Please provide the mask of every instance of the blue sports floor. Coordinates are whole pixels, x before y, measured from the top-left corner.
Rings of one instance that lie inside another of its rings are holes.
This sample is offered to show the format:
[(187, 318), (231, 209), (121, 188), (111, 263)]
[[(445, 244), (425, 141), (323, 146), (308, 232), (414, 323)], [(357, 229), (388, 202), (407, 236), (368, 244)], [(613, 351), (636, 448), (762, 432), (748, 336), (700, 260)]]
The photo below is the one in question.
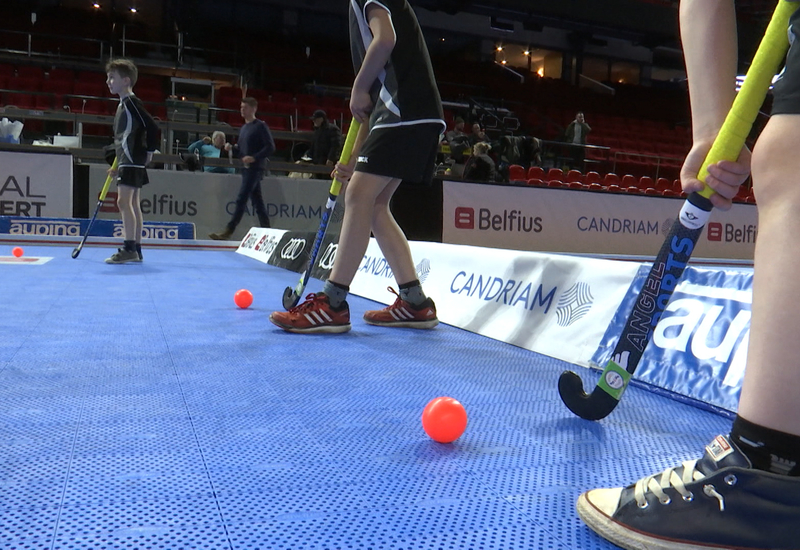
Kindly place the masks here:
[[(570, 365), (445, 325), (430, 331), (369, 327), (359, 317), (375, 303), (352, 296), (353, 331), (343, 335), (314, 336), (286, 334), (267, 322), (268, 313), (281, 307), (281, 292), (298, 276), (230, 252), (147, 250), (144, 264), (105, 265), (110, 249), (86, 248), (77, 260), (70, 259), (71, 247), (26, 247), (26, 255), (54, 258), (43, 266), (0, 263), (0, 549), (408, 549), (613, 549), (580, 523), (573, 508), (577, 495), (588, 488), (622, 485), (697, 456), (712, 437), (729, 429), (729, 420), (633, 387), (614, 413), (599, 424), (578, 419), (562, 405), (555, 386), (559, 373)], [(422, 409), (429, 400), (442, 394), (460, 399), (469, 413), (468, 431), (451, 446), (430, 441), (419, 425)], [(250, 288), (256, 300), (249, 310), (235, 308), (232, 295), (238, 288)], [(592, 388), (597, 375), (581, 369)], [(2, 246), (0, 256), (10, 257), (10, 247)], [(312, 281), (308, 291), (319, 290), (320, 281)]]

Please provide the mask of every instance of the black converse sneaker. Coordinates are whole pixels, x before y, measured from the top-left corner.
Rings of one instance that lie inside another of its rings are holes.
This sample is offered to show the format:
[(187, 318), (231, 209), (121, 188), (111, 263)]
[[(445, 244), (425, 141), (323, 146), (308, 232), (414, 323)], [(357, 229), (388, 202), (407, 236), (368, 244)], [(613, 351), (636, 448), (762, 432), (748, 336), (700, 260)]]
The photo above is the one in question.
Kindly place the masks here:
[(800, 477), (790, 477), (754, 469), (747, 458), (727, 436), (718, 436), (706, 449), (703, 459), (688, 461), (679, 466), (640, 480), (633, 485), (624, 488), (591, 490), (581, 495), (577, 502), (577, 513), (589, 527), (612, 543), (629, 550), (719, 550), (723, 549), (748, 550), (800, 550)]

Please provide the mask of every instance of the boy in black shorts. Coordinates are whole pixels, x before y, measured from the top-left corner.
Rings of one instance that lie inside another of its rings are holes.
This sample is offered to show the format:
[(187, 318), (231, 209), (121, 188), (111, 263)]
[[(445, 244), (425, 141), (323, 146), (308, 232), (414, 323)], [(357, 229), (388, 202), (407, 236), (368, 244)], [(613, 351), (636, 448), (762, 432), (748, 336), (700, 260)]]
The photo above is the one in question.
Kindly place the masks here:
[[(759, 212), (759, 232), (755, 252), (751, 327), (746, 371), (737, 414), (730, 433), (715, 437), (699, 460), (692, 460), (623, 488), (590, 490), (579, 497), (576, 510), (589, 527), (615, 544), (626, 549), (681, 550), (758, 549), (787, 550), (800, 548), (800, 337), (800, 281), (795, 275), (800, 254), (800, 215), (800, 158), (797, 154), (800, 127), (800, 13), (795, 10), (790, 35), (793, 41), (782, 78), (776, 83), (772, 116), (759, 138), (752, 156), (752, 171)], [(733, 101), (736, 70), (736, 19), (733, 0), (683, 0), (680, 4), (682, 40), (686, 59), (692, 113), (693, 145), (681, 173), (683, 189), (690, 193), (704, 187), (695, 177)], [(750, 153), (744, 149), (737, 162), (721, 162), (709, 167), (708, 185), (717, 193), (710, 198), (717, 208), (726, 209), (750, 170)]]
[(116, 157), (119, 162), (117, 171), (108, 170), (110, 174), (117, 179), (118, 193), (117, 203), (121, 214), (124, 234), (124, 246), (106, 260), (106, 263), (117, 264), (142, 261), (141, 246), (143, 219), (140, 203), (140, 193), (142, 186), (149, 182), (145, 167), (151, 160), (158, 143), (159, 129), (151, 116), (146, 112), (140, 99), (133, 94), (133, 89), (138, 77), (138, 70), (134, 63), (126, 59), (116, 59), (108, 62), (106, 68), (108, 88), (113, 95), (119, 96), (120, 102), (115, 115), (114, 126)]
[(406, 0), (352, 0), (350, 4), (350, 34), (352, 55), (357, 74), (353, 85), (350, 106), (354, 118), (363, 124), (357, 137), (350, 165), (337, 164), (335, 171), (340, 180), (348, 182), (345, 194), (345, 213), (335, 261), (330, 277), (319, 294), (309, 294), (306, 301), (287, 312), (275, 312), (269, 317), (273, 323), (289, 332), (308, 333), (341, 333), (351, 329), (347, 297), (350, 284), (363, 258), (372, 231), (399, 284), (396, 301), (385, 309), (365, 312), (364, 321), (374, 325), (419, 328), (433, 328), (438, 322), (435, 305), (424, 293), (418, 280), (407, 239), (390, 212), (389, 204), (392, 196), (402, 181), (426, 183), (431, 180), (440, 136), (445, 129), (440, 98), (422, 33), (415, 15)]

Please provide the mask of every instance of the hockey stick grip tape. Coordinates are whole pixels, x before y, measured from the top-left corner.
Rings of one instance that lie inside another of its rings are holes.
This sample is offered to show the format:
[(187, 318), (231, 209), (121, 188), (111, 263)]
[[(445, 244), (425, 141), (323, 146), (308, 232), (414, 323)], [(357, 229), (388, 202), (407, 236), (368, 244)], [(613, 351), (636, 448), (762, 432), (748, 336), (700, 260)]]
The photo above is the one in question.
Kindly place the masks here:
[[(350, 160), (361, 124), (354, 118), (351, 121), (344, 145), (340, 157), (340, 164), (348, 164)], [(338, 196), (341, 190), (342, 184), (337, 177), (334, 177), (330, 189), (330, 193), (333, 197)]]
[[(788, 37), (789, 19), (798, 7), (798, 3), (781, 0), (776, 8), (742, 85), (712, 147), (706, 157), (698, 173), (698, 179), (705, 182), (708, 175), (708, 166), (722, 160), (736, 161), (739, 156), (765, 98), (772, 80), (784, 58), (789, 44)], [(707, 185), (699, 194), (708, 199), (715, 192)]]

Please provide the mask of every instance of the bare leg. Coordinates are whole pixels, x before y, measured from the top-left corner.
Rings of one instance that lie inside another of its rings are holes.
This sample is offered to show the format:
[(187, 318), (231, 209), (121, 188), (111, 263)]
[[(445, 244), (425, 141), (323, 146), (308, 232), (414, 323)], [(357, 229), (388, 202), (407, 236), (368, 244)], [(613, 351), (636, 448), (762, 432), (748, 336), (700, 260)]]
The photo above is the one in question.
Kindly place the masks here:
[(800, 401), (797, 394), (800, 383), (800, 310), (796, 307), (800, 300), (800, 281), (797, 276), (799, 264), (797, 237), (800, 232), (800, 181), (800, 159), (796, 153), (796, 145), (800, 139), (800, 115), (776, 115), (769, 122), (759, 138), (753, 157), (752, 170), (759, 211), (759, 231), (755, 254), (751, 332), (746, 373), (738, 411), (741, 416), (756, 424), (791, 434), (800, 436)]
[[(137, 220), (134, 208), (134, 197), (137, 196), (137, 188), (126, 185), (118, 185), (118, 197), (117, 202), (121, 215), (123, 226), (124, 240), (131, 241), (135, 241), (136, 228)], [(140, 215), (142, 214), (139, 208)], [(135, 202), (138, 204), (138, 200)]]
[(397, 179), (390, 182), (377, 198), (374, 208), (372, 220), (372, 231), (382, 251), (392, 270), (397, 284), (403, 284), (417, 279), (416, 271), (408, 241), (404, 233), (395, 220), (389, 207), (390, 201), (401, 181)]
[(342, 285), (349, 286), (359, 267), (369, 243), (376, 203), (378, 199), (387, 188), (396, 187), (399, 183), (398, 179), (361, 172), (355, 172), (349, 181), (345, 194), (345, 213), (334, 264), (329, 280)]
[(141, 188), (134, 188), (134, 193), (132, 199), (132, 205), (135, 218), (135, 241), (137, 244), (141, 244), (143, 229), (143, 217), (140, 200)]

